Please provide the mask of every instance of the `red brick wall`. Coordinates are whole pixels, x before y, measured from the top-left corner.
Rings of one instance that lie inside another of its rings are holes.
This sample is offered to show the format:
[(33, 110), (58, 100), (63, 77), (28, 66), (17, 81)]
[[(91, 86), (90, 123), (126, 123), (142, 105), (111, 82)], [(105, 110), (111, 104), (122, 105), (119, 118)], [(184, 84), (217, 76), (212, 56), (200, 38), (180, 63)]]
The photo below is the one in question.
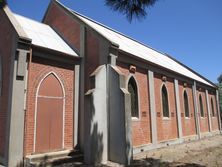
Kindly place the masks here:
[(27, 94), (27, 109), (25, 117), (25, 139), (24, 154), (26, 155), (30, 155), (34, 150), (33, 151), (34, 143), (34, 138), (35, 112), (36, 102), (35, 104), (37, 88), (41, 80), (44, 76), (50, 72), (54, 72), (59, 78), (62, 82), (65, 90), (65, 128), (64, 143), (64, 147), (67, 149), (72, 149), (73, 145), (73, 121), (74, 103), (73, 105), (74, 97), (73, 98), (74, 90), (74, 73), (73, 66), (52, 61), (53, 60), (45, 60), (41, 58), (33, 57), (32, 61), (29, 65), (29, 74)]
[(62, 35), (65, 40), (74, 48), (79, 51), (80, 47), (80, 25), (71, 17), (64, 12), (64, 10), (59, 7), (54, 3), (53, 2), (49, 9), (46, 17), (44, 21), (45, 23), (49, 25), (53, 28), (61, 35)]
[(99, 66), (99, 52), (100, 42), (98, 38), (89, 30), (87, 30), (86, 33), (86, 45), (85, 62), (85, 91), (90, 90), (92, 85), (89, 85), (93, 82), (90, 82), (90, 78), (89, 77), (92, 72)]
[[(196, 133), (195, 120), (194, 105), (193, 100), (192, 85), (187, 85), (187, 87), (184, 87), (182, 82), (179, 82), (179, 88), (180, 104), (181, 114), (182, 130), (183, 136), (188, 136), (197, 134)], [(189, 109), (189, 118), (185, 118), (184, 98), (184, 97), (184, 91), (186, 91), (188, 97)]]
[(2, 93), (0, 97), (0, 156), (4, 157), (4, 152), (6, 141), (5, 142), (6, 136), (6, 132), (7, 126), (6, 128), (7, 120), (7, 113), (9, 109), (8, 107), (9, 101), (10, 81), (10, 71), (12, 58), (11, 57), (13, 53), (12, 49), (13, 50), (16, 44), (17, 36), (6, 16), (3, 12), (3, 10), (0, 10), (0, 34), (1, 32), (0, 39), (0, 56), (2, 60), (2, 76), (3, 74), (2, 81)]
[[(157, 116), (157, 134), (158, 142), (164, 141), (166, 140), (178, 138), (177, 121), (176, 111), (175, 100), (175, 93), (174, 82), (172, 78), (167, 77), (167, 81), (165, 82), (162, 81), (161, 76), (160, 74), (155, 73), (154, 75), (155, 95), (156, 108)], [(167, 89), (168, 95), (169, 109), (170, 115), (169, 119), (167, 118), (163, 118), (162, 106), (162, 102), (161, 91), (163, 83), (164, 83)]]
[[(150, 117), (149, 98), (148, 78), (147, 70), (142, 69), (138, 67), (135, 74), (130, 74), (134, 76), (138, 84), (138, 88), (139, 104), (140, 111), (139, 116), (140, 114), (140, 119), (136, 120), (132, 120), (132, 138), (133, 146), (137, 146), (151, 143), (151, 124)], [(125, 74), (126, 78), (129, 78), (130, 73), (129, 70), (129, 65), (119, 62), (117, 62), (117, 66), (120, 70), (122, 72)]]
[[(46, 17), (44, 21), (47, 25), (48, 24), (56, 30), (59, 34), (63, 36), (63, 38), (74, 48), (78, 50), (76, 51), (80, 51), (80, 24), (71, 16), (58, 5), (54, 3), (53, 2), (49, 9)], [(99, 66), (99, 52), (100, 42), (101, 42), (93, 32), (89, 30), (86, 30), (86, 47), (85, 52), (86, 50), (85, 57), (85, 93), (91, 87), (90, 83), (90, 79), (89, 77), (92, 72)]]
[[(216, 96), (212, 94), (209, 94), (209, 101), (210, 105), (209, 103), (211, 112), (210, 116), (211, 114), (211, 119), (212, 131), (214, 131), (219, 130), (219, 126), (217, 125), (219, 125), (218, 120), (218, 113), (217, 115), (218, 109), (216, 103)], [(214, 113), (215, 113), (214, 118), (212, 114), (211, 97), (213, 99)]]
[[(197, 90), (197, 94), (199, 109), (200, 126), (200, 129), (201, 133), (205, 132), (209, 132), (208, 116), (207, 109), (206, 97), (205, 90)], [(202, 97), (203, 107), (204, 113), (204, 117), (201, 117), (200, 103), (199, 99), (199, 95), (203, 96)]]

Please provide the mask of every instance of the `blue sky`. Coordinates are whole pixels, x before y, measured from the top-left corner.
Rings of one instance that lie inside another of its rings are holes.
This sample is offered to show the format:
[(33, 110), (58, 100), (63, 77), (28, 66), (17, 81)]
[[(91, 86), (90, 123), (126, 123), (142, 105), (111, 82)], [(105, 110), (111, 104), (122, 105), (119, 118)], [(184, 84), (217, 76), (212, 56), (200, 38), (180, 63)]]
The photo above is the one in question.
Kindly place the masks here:
[[(78, 12), (121, 32), (158, 50), (167, 53), (178, 60), (190, 67), (213, 82), (217, 82), (217, 78), (222, 72), (222, 1), (220, 0), (160, 0), (151, 8), (147, 10), (148, 14), (146, 18), (139, 21), (135, 20), (130, 24), (125, 17), (118, 13), (111, 10), (106, 6), (104, 4), (104, 0), (61, 0), (61, 2), (70, 8)], [(41, 21), (44, 14), (50, 1), (51, 0), (8, 0), (8, 4), (12, 11), (19, 14), (36, 20)]]

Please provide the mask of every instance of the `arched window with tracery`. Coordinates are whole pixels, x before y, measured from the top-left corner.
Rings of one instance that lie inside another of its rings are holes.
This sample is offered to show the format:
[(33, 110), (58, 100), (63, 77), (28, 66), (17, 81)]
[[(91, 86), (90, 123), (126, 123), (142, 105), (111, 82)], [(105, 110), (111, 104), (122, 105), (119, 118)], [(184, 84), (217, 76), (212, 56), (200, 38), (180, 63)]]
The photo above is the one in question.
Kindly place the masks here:
[(131, 115), (132, 117), (136, 117), (139, 118), (138, 102), (138, 91), (136, 82), (134, 78), (132, 76), (129, 80), (128, 85), (128, 90), (130, 94), (131, 98)]
[(184, 105), (185, 117), (189, 117), (189, 105), (188, 96), (186, 91), (184, 91), (184, 96), (183, 94), (184, 101)]
[(168, 95), (167, 90), (165, 85), (164, 84), (161, 91), (162, 97), (162, 103), (163, 117), (169, 117), (169, 108), (168, 99)]
[(204, 117), (204, 110), (203, 105), (202, 96), (200, 94), (199, 97), (200, 111), (201, 117)]

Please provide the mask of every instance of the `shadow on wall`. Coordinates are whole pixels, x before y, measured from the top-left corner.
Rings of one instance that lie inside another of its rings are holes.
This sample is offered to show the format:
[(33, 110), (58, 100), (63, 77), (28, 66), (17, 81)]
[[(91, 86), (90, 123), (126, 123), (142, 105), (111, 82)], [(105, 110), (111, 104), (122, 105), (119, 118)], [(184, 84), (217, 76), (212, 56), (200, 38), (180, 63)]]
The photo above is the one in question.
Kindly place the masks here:
[[(98, 115), (95, 110), (96, 110), (95, 101), (95, 90), (92, 89), (87, 92), (86, 105), (86, 111), (87, 115), (86, 116), (85, 121), (89, 122), (86, 133), (85, 132), (85, 137), (87, 137), (87, 139), (85, 139), (85, 145), (87, 145), (86, 148), (84, 155), (85, 163), (89, 164), (89, 165), (93, 164), (97, 164), (101, 163), (103, 156), (104, 147), (103, 142), (103, 134), (104, 133), (100, 132), (98, 124), (100, 124), (102, 120), (98, 120)], [(94, 78), (91, 78), (91, 82), (95, 82)], [(86, 152), (86, 150), (87, 150), (89, 151)]]
[(100, 163), (102, 161), (103, 147), (104, 149), (103, 142), (103, 134), (99, 133), (98, 132), (98, 125), (96, 122), (93, 126), (93, 131), (91, 135), (91, 136), (94, 140), (93, 144), (92, 144), (91, 148), (95, 154), (92, 154), (92, 159), (94, 159), (96, 163)]

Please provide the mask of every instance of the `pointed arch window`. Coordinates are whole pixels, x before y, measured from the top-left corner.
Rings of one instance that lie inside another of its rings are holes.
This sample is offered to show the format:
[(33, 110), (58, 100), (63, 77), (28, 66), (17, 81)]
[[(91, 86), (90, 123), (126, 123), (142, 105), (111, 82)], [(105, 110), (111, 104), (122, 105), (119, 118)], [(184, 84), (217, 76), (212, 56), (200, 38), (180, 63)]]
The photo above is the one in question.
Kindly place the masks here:
[(128, 83), (128, 90), (130, 94), (131, 98), (131, 115), (132, 117), (136, 117), (139, 118), (138, 103), (138, 94), (137, 90), (138, 91), (136, 82), (134, 78), (132, 77), (131, 77)]
[(2, 62), (2, 58), (0, 54), (0, 97), (2, 95), (2, 91), (3, 81), (3, 75), (2, 68), (3, 70), (2, 64), (3, 66)]
[(186, 91), (184, 91), (184, 105), (185, 117), (189, 117), (189, 105), (188, 96)]
[(211, 104), (212, 116), (215, 117), (214, 102), (212, 97), (211, 99)]
[(167, 90), (165, 85), (164, 84), (161, 91), (162, 97), (162, 103), (163, 117), (169, 117), (169, 108), (168, 99), (168, 95)]
[(200, 94), (199, 97), (200, 111), (201, 117), (204, 117), (204, 110), (203, 105), (202, 96)]

